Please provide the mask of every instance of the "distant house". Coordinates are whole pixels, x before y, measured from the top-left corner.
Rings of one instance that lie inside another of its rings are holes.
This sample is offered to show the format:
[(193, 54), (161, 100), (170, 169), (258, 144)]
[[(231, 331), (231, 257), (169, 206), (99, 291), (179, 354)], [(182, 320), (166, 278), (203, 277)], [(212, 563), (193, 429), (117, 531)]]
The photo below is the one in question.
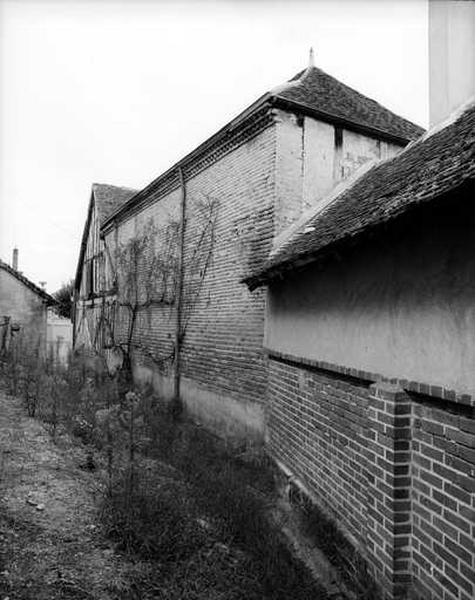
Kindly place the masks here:
[(22, 338), (30, 349), (37, 349), (44, 356), (46, 352), (47, 318), (47, 308), (56, 304), (55, 299), (23, 275), (18, 269), (18, 253), (14, 251), (13, 267), (0, 260), (0, 353), (8, 350), (13, 339)]
[(71, 319), (63, 317), (56, 313), (53, 309), (49, 309), (47, 316), (47, 339), (48, 357), (53, 358), (63, 365), (67, 363), (69, 355), (72, 350), (72, 337), (73, 329)]
[(103, 240), (100, 235), (100, 228), (107, 219), (113, 213), (129, 199), (136, 194), (136, 190), (104, 184), (95, 183), (92, 188), (87, 217), (83, 233), (75, 280), (73, 321), (74, 325), (73, 334), (73, 342), (75, 349), (94, 349), (97, 344), (102, 349), (102, 330), (97, 326), (102, 303), (105, 299), (104, 292), (107, 288), (105, 284), (105, 272), (106, 250)]
[[(185, 315), (176, 309), (182, 304), (175, 298), (159, 299), (138, 318), (135, 336), (137, 349), (134, 362), (136, 380), (150, 381), (164, 397), (172, 397), (179, 379), (180, 394), (191, 414), (220, 431), (233, 435), (263, 437), (267, 372), (263, 342), (266, 295), (264, 290), (251, 294), (241, 282), (249, 271), (259, 269), (266, 259), (275, 237), (310, 208), (318, 205), (333, 188), (367, 161), (392, 156), (422, 134), (423, 130), (311, 65), (289, 81), (265, 94), (220, 130), (147, 186), (128, 199), (120, 191), (112, 202), (117, 208), (105, 217), (98, 218), (95, 207), (96, 192), (94, 188), (85, 229), (76, 279), (75, 345), (84, 347), (104, 344), (97, 314), (99, 303), (110, 304), (109, 312), (116, 310), (114, 318), (119, 330), (127, 318), (114, 301), (114, 258), (117, 247), (141, 232), (150, 221), (158, 228), (158, 240), (166, 240), (173, 223), (184, 228), (184, 237), (180, 255), (184, 263), (184, 284), (179, 297), (188, 309)], [(207, 264), (193, 270), (189, 267), (199, 250), (202, 233), (206, 232)], [(202, 206), (211, 203), (217, 208), (212, 220)]]
[(325, 508), (372, 567), (376, 580), (384, 587), (382, 598), (405, 598), (410, 589), (418, 599), (475, 598), (475, 170), (475, 99), (445, 123), (437, 126), (396, 156), (377, 164), (295, 226), (247, 281), (251, 289), (268, 286), (265, 345), (269, 359), (268, 418), (267, 435), (271, 452), (284, 470), (321, 506)]

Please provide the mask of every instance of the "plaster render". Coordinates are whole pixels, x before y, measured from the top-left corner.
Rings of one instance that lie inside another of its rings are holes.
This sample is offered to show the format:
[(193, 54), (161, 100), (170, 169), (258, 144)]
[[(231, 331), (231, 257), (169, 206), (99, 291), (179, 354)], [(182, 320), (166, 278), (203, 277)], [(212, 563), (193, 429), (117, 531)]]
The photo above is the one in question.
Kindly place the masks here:
[(339, 261), (320, 266), (314, 265), (286, 280), (272, 285), (269, 290), (265, 345), (271, 350), (401, 379), (437, 385), (464, 393), (475, 393), (475, 242), (473, 231), (475, 221), (473, 210), (454, 205), (435, 211), (423, 221), (415, 218), (382, 241), (362, 245)]
[[(258, 442), (262, 441), (262, 434), (264, 427), (265, 410), (263, 406), (254, 402), (246, 402), (240, 401), (226, 394), (214, 392), (207, 387), (187, 377), (183, 377), (181, 381), (181, 398), (189, 415), (197, 422), (204, 424), (218, 435), (231, 439), (245, 439)], [(140, 385), (151, 384), (156, 393), (166, 401), (173, 400), (173, 378), (149, 367), (137, 364), (134, 368), (134, 378)]]
[(401, 146), (380, 140), (345, 129), (341, 129), (341, 145), (337, 145), (335, 126), (309, 117), (301, 117), (281, 111), (276, 111), (276, 171), (275, 234), (279, 235), (307, 211), (319, 205), (337, 184), (349, 177), (364, 164), (371, 160), (385, 159), (396, 154), (401, 150)]
[(430, 0), (429, 5), (429, 66), (430, 126), (438, 123), (469, 98), (475, 94), (475, 2), (463, 0)]
[(54, 356), (63, 364), (67, 363), (68, 356), (72, 348), (72, 324), (71, 320), (57, 315), (52, 311), (49, 311), (47, 315), (47, 337), (48, 355)]
[(10, 317), (12, 323), (19, 323), (22, 335), (26, 336), (33, 345), (39, 343), (42, 350), (45, 351), (46, 347), (46, 331), (47, 309), (43, 300), (34, 292), (8, 272), (0, 268), (0, 317), (6, 316)]

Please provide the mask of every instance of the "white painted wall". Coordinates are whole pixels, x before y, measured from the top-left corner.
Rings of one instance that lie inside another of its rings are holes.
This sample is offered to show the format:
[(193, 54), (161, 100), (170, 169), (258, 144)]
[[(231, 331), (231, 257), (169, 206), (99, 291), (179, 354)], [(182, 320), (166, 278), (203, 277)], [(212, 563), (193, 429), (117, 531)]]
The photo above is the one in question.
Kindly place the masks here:
[(277, 112), (276, 159), (275, 235), (279, 235), (304, 214), (319, 205), (338, 183), (348, 178), (367, 161), (384, 159), (401, 151), (401, 146), (343, 129), (341, 146), (335, 147), (335, 126), (309, 117), (298, 118), (294, 115), (280, 110)]
[(429, 0), (429, 98), (430, 126), (435, 125), (446, 117), (455, 109), (469, 98), (475, 94), (475, 2), (471, 0)]
[(49, 309), (47, 317), (47, 337), (48, 355), (53, 356), (61, 363), (66, 364), (69, 353), (72, 349), (72, 330), (73, 328), (71, 320), (57, 315)]
[(462, 393), (475, 393), (475, 238), (473, 234), (475, 215), (470, 208), (460, 209), (450, 204), (451, 211), (436, 217), (428, 213), (418, 222), (412, 221), (384, 242), (356, 248), (342, 260), (322, 267), (313, 266), (269, 287), (265, 345), (272, 350), (283, 353), (374, 373), (391, 378), (406, 379), (453, 389)]

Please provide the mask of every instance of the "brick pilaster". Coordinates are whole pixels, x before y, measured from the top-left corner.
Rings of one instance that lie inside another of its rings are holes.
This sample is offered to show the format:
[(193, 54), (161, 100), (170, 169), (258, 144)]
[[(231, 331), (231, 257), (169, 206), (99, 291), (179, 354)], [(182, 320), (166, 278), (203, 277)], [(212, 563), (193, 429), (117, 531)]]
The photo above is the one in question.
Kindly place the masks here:
[(394, 385), (379, 382), (371, 385), (368, 409), (369, 424), (367, 453), (368, 459), (368, 546), (370, 550), (369, 561), (373, 567), (375, 580), (381, 585), (384, 600), (398, 600), (406, 597), (410, 582), (411, 490), (410, 466), (411, 408), (410, 398), (402, 389)]

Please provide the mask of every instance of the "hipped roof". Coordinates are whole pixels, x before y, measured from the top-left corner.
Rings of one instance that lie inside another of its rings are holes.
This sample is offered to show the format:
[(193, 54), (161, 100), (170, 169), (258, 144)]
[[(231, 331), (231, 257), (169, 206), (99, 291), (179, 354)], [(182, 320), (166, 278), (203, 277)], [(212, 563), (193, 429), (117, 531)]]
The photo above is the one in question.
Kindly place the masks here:
[(365, 172), (352, 184), (322, 203), (323, 207), (299, 223), (279, 246), (272, 251), (270, 256), (261, 268), (247, 277), (244, 281), (253, 289), (287, 273), (316, 260), (344, 241), (358, 236), (405, 213), (414, 207), (434, 200), (475, 178), (475, 99), (473, 99), (444, 123), (436, 127), (393, 158), (380, 162)]
[(409, 141), (417, 138), (424, 133), (423, 129), (417, 125), (397, 115), (380, 104), (341, 82), (321, 69), (313, 66), (299, 73), (289, 82), (276, 91), (275, 96), (300, 104), (317, 109), (327, 114), (360, 126), (377, 130)]
[(298, 73), (290, 80), (266, 93), (226, 125), (139, 192), (112, 212), (104, 222), (108, 221), (112, 222), (112, 217), (120, 218), (155, 190), (170, 172), (190, 164), (204, 151), (218, 140), (232, 135), (237, 125), (250, 118), (265, 106), (280, 108), (295, 114), (302, 114), (380, 139), (404, 146), (424, 133), (424, 129), (387, 109), (377, 102), (358, 92), (315, 66), (311, 66)]

